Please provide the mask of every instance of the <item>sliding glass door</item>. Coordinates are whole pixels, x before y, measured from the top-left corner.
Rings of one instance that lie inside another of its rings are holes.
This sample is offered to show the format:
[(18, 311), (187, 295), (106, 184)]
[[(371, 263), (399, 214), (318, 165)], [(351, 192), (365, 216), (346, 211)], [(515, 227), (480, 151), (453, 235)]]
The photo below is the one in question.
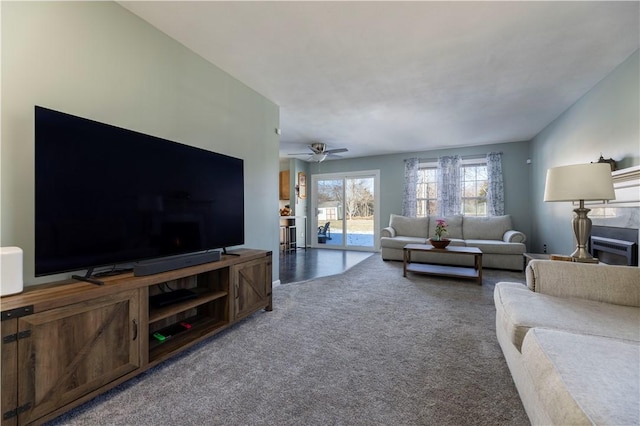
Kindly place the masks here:
[(315, 227), (318, 231), (317, 236), (313, 238), (312, 246), (317, 247), (376, 251), (379, 245), (379, 201), (377, 196), (379, 185), (379, 171), (367, 171), (336, 174), (312, 175), (312, 208), (315, 213), (314, 221)]

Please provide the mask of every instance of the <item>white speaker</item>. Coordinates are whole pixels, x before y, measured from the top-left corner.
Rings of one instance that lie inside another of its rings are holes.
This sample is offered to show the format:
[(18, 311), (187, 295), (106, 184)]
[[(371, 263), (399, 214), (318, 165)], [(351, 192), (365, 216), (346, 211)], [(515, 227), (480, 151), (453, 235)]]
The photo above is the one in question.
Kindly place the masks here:
[(0, 247), (0, 296), (4, 296), (22, 292), (23, 290), (23, 250), (17, 247)]

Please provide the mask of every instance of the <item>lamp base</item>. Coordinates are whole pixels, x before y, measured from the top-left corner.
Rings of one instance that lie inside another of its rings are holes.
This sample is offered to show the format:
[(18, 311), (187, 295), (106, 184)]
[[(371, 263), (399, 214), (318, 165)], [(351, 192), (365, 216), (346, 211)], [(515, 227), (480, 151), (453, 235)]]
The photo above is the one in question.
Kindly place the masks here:
[(573, 219), (573, 227), (577, 243), (577, 248), (571, 255), (571, 256), (575, 262), (590, 263), (598, 263), (598, 260), (593, 258), (593, 257), (587, 249), (588, 244), (591, 232), (592, 224), (591, 220), (587, 215), (590, 209), (584, 207), (584, 200), (580, 200), (580, 204), (578, 208), (574, 209), (574, 213), (576, 214)]
[(600, 259), (592, 257), (590, 258), (579, 258), (575, 257), (571, 259), (573, 262), (584, 263), (589, 263), (598, 264)]

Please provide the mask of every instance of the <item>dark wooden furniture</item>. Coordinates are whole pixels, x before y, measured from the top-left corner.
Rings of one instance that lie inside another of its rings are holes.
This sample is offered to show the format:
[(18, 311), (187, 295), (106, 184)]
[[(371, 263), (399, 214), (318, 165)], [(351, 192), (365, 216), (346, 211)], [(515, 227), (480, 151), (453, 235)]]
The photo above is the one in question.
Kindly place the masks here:
[[(403, 276), (406, 277), (407, 272), (413, 272), (433, 275), (453, 277), (475, 279), (479, 285), (482, 285), (482, 251), (474, 247), (464, 247), (450, 246), (443, 249), (439, 249), (427, 244), (409, 244), (404, 247), (403, 258)], [(459, 266), (430, 264), (422, 263), (411, 263), (411, 251), (432, 252), (458, 256), (470, 255), (474, 257), (474, 268)]]
[[(20, 294), (1, 298), (2, 338), (0, 350), (2, 358), (1, 425), (41, 424), (85, 402), (202, 340), (215, 334), (260, 309), (272, 310), (272, 253), (260, 250), (243, 249), (224, 256), (220, 261), (142, 277), (134, 277), (132, 273), (105, 278), (103, 287), (72, 280), (30, 287)], [(149, 304), (149, 296), (181, 288), (191, 289), (198, 297), (159, 308)], [(165, 337), (162, 341), (153, 336), (157, 333)]]
[(297, 244), (297, 235), (296, 216), (280, 216), (280, 247), (281, 251), (285, 252), (296, 251), (298, 247)]
[[(290, 252), (295, 251), (299, 248), (304, 248), (305, 252), (307, 248), (306, 228), (307, 229), (307, 216), (279, 216), (280, 228), (280, 250), (284, 252)], [(299, 226), (302, 231), (301, 235), (301, 244), (298, 243), (298, 230)]]
[(322, 244), (326, 244), (326, 241), (331, 239), (330, 226), (330, 222), (326, 222), (324, 226), (318, 227), (318, 243)]
[(540, 253), (523, 253), (523, 270), (525, 270), (527, 265), (530, 261), (535, 259), (544, 260), (548, 260), (550, 259), (550, 255), (545, 253), (546, 254)]

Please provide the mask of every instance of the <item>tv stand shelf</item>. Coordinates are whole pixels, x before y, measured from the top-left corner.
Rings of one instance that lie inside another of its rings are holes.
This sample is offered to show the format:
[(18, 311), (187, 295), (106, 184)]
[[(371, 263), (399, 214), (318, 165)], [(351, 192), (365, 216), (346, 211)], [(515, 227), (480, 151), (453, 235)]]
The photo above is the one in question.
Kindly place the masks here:
[[(186, 319), (193, 328), (165, 335), (169, 336), (164, 342), (159, 342), (150, 335), (149, 352), (150, 360), (163, 359), (167, 356), (183, 349), (186, 344), (191, 343), (194, 339), (199, 340), (201, 337), (209, 335), (213, 330), (218, 331), (227, 326), (228, 322), (216, 320), (211, 318), (205, 319), (199, 319), (195, 317)], [(165, 333), (164, 329), (160, 329), (160, 333)]]
[[(257, 310), (272, 310), (271, 278), (272, 274), (272, 252), (262, 250), (240, 249), (222, 257), (219, 261), (137, 278), (130, 273), (105, 278), (103, 287), (70, 280), (25, 288), (23, 293), (1, 298), (2, 322), (0, 348), (2, 363), (1, 426), (44, 423), (118, 385), (191, 346), (231, 326)], [(159, 308), (151, 306), (148, 299), (156, 294), (184, 288), (196, 293), (196, 297)], [(161, 341), (153, 336), (158, 332), (166, 338)]]
[(169, 317), (175, 315), (175, 314), (221, 298), (227, 297), (228, 293), (223, 291), (207, 292), (200, 291), (197, 298), (159, 308), (149, 308), (149, 324)]

